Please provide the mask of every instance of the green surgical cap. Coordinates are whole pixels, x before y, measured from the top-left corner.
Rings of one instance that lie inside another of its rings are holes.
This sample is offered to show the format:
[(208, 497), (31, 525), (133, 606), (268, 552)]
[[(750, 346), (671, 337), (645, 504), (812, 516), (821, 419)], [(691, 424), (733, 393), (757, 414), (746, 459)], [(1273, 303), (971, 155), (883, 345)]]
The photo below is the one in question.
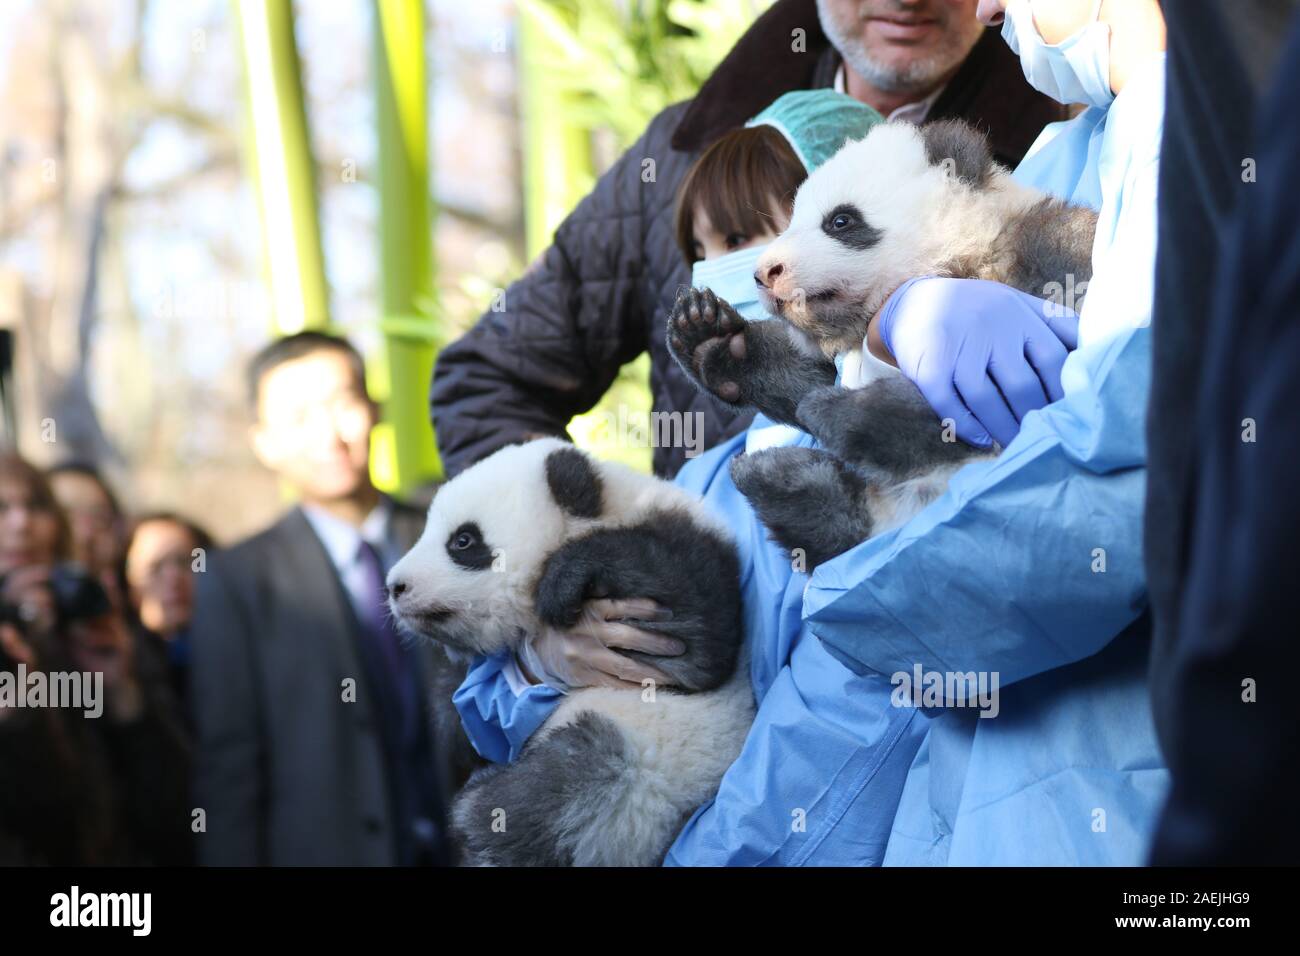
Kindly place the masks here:
[(792, 91), (781, 96), (747, 123), (747, 127), (770, 125), (785, 137), (810, 174), (849, 142), (863, 139), (873, 127), (885, 120), (876, 110), (847, 95), (828, 89)]

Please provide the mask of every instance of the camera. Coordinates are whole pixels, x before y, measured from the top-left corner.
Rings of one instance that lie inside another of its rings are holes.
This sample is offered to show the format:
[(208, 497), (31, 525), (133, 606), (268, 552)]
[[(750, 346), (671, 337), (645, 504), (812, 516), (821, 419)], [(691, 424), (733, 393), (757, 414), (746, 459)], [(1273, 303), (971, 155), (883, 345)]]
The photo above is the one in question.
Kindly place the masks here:
[[(92, 575), (79, 565), (70, 563), (60, 563), (52, 568), (47, 585), (53, 596), (57, 625), (61, 626), (75, 621), (93, 618), (112, 610), (112, 604), (105, 590)], [(26, 634), (28, 622), (19, 606), (0, 600), (0, 623), (9, 623)], [(4, 589), (4, 577), (0, 575), (0, 590)]]

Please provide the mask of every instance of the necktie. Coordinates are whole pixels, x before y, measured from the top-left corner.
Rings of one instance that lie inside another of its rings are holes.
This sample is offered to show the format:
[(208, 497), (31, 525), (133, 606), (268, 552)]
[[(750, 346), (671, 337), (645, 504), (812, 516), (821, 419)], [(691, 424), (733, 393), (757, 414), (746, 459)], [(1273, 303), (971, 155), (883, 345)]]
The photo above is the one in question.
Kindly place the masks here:
[(433, 821), (440, 817), (431, 743), (423, 718), (414, 659), (407, 656), (388, 611), (383, 565), (374, 547), (363, 538), (358, 545), (357, 560), (364, 572), (361, 618), (368, 648), (363, 650), (378, 698), (377, 707), (394, 776), (399, 858), (404, 865), (437, 858), (438, 831)]
[(393, 626), (387, 605), (387, 595), (383, 570), (378, 554), (372, 545), (363, 538), (358, 544), (357, 559), (364, 571), (365, 589), (363, 596), (362, 623), (375, 643), (387, 672), (386, 676), (391, 689), (395, 691), (403, 685), (403, 653), (399, 638)]

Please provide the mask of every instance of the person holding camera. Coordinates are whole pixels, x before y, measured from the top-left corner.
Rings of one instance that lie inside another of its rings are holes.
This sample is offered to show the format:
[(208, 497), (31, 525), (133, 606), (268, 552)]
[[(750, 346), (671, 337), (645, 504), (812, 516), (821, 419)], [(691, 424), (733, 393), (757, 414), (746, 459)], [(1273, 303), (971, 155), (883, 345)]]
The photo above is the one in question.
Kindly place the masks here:
[[(0, 864), (41, 863), (55, 865), (185, 863), (190, 859), (188, 777), (189, 749), (164, 686), (140, 663), (129, 627), (97, 579), (78, 565), (68, 563), (69, 529), (43, 474), (19, 457), (0, 456), (0, 671), (6, 672), (9, 693), (0, 697), (0, 775), (16, 784), (0, 788)], [(80, 673), (81, 707), (52, 694), (29, 700), (28, 689), (41, 679), (48, 689), (73, 682), (53, 679)]]

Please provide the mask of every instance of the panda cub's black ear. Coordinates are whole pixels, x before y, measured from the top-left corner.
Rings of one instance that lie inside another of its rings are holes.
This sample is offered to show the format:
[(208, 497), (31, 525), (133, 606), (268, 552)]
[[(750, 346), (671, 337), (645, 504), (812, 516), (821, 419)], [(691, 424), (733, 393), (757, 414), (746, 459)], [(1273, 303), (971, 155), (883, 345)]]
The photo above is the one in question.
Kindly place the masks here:
[(590, 458), (575, 448), (565, 448), (550, 452), (545, 461), (546, 478), (552, 496), (560, 508), (576, 517), (587, 518), (598, 518), (603, 510), (602, 483), (594, 465)]
[(943, 166), (959, 180), (975, 188), (980, 188), (986, 185), (997, 168), (986, 137), (970, 125), (956, 120), (943, 120), (922, 125), (920, 129), (929, 162), (931, 166)]

